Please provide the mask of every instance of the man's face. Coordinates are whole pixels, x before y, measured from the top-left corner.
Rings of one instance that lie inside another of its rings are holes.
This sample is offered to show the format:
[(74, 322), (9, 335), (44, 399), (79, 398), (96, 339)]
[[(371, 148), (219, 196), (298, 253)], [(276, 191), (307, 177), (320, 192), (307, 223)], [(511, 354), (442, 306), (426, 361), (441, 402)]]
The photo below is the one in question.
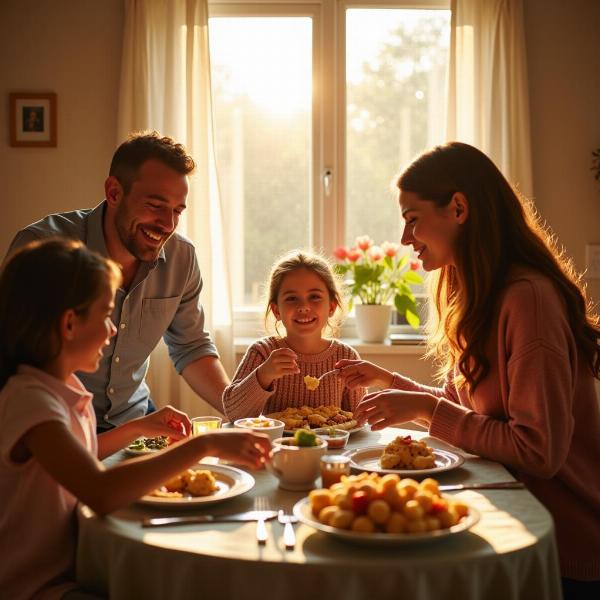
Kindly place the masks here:
[(128, 194), (124, 196), (116, 208), (115, 217), (115, 225), (120, 241), (130, 254), (141, 261), (150, 262), (156, 260), (161, 249), (176, 229), (181, 213), (185, 210), (188, 191), (188, 183), (187, 176), (181, 174), (157, 160), (151, 159), (142, 164)]

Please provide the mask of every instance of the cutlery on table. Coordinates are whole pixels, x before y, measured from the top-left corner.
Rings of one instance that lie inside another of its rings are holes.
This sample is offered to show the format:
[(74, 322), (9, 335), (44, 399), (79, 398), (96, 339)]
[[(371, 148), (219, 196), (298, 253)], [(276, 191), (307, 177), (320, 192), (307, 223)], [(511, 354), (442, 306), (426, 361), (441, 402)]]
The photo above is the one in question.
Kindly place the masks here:
[(472, 483), (449, 485), (440, 485), (439, 490), (443, 492), (448, 491), (473, 490), (480, 489), (522, 489), (526, 487), (521, 481), (510, 481), (508, 482), (478, 483)]
[(177, 517), (149, 518), (142, 519), (141, 525), (145, 528), (193, 524), (199, 524), (229, 522), (263, 522), (263, 527), (265, 521), (273, 519), (277, 516), (277, 512), (272, 510), (254, 510), (240, 513), (225, 515), (193, 515)]
[[(258, 544), (262, 545), (266, 544), (268, 538), (268, 534), (265, 521), (265, 518), (258, 518), (256, 524), (256, 529), (255, 533)], [(264, 514), (267, 510), (268, 506), (268, 499), (262, 496), (260, 496), (255, 499), (255, 507), (260, 514)]]
[(297, 522), (298, 518), (292, 515), (285, 514), (283, 510), (279, 510), (278, 515), (278, 521), (284, 525), (284, 531), (283, 538), (286, 549), (293, 549), (296, 543), (295, 532), (292, 524)]

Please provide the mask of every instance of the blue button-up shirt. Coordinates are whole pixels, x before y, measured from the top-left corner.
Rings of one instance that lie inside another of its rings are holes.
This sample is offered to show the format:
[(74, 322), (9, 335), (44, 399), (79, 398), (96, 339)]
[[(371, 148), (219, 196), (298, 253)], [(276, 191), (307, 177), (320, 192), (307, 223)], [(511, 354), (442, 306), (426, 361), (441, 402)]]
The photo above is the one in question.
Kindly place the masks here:
[[(112, 318), (118, 330), (105, 350), (98, 369), (95, 373), (77, 373), (85, 386), (92, 394), (98, 424), (117, 425), (146, 414), (150, 392), (145, 380), (150, 354), (163, 336), (176, 371), (180, 374), (188, 364), (202, 357), (218, 355), (210, 336), (204, 329), (204, 314), (199, 299), (202, 282), (193, 244), (182, 236), (175, 233), (165, 244), (155, 262), (141, 264), (129, 290), (118, 289)], [(108, 257), (102, 226), (105, 202), (101, 202), (97, 208), (50, 215), (20, 231), (11, 244), (8, 254), (32, 240), (59, 235), (83, 241), (90, 249)]]

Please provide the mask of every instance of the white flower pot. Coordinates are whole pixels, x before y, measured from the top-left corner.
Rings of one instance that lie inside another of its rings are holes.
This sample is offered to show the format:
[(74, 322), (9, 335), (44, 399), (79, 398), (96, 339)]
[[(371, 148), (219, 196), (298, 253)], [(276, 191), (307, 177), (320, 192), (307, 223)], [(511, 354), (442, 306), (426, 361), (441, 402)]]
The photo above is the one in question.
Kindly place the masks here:
[(356, 324), (358, 336), (362, 341), (367, 342), (379, 343), (385, 341), (387, 338), (390, 324), (392, 307), (389, 305), (371, 305), (355, 304), (355, 312)]

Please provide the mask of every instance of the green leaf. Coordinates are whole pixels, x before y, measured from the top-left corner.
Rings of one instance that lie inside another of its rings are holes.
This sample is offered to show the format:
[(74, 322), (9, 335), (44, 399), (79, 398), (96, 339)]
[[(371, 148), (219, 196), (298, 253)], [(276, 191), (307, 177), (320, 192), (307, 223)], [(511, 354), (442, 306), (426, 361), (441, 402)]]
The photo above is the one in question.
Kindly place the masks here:
[(408, 323), (415, 329), (419, 328), (420, 323), (420, 319), (418, 315), (414, 312), (411, 310), (407, 310), (405, 314)]
[(423, 283), (423, 279), (422, 278), (419, 274), (414, 271), (410, 270), (411, 271), (408, 271), (403, 275), (405, 282), (412, 284), (419, 284)]
[(410, 298), (405, 295), (396, 295), (394, 299), (394, 304), (399, 314), (406, 315), (407, 311), (411, 311), (415, 314), (417, 310), (416, 305), (414, 298)]
[(392, 257), (386, 255), (383, 259), (388, 268), (388, 269), (393, 270), (393, 262)]

